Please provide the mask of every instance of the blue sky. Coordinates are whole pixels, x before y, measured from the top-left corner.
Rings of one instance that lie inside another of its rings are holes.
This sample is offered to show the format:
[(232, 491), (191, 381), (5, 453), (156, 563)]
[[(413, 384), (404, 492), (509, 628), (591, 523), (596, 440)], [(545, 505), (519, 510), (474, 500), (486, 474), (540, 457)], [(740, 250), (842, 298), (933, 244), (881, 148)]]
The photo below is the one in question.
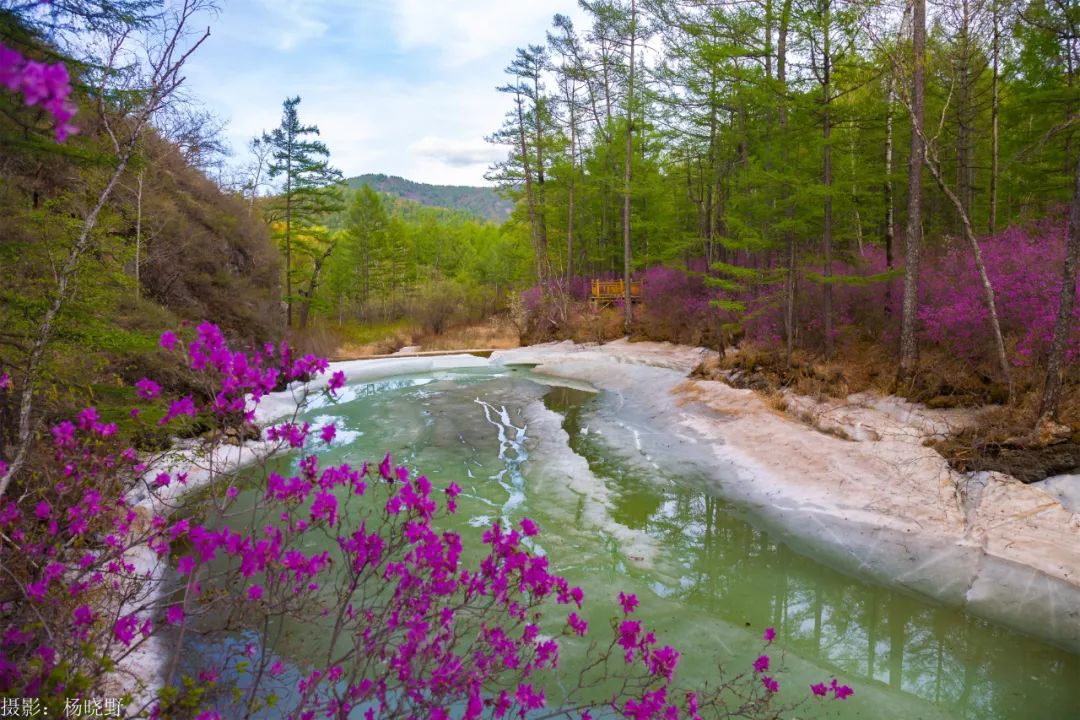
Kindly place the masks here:
[(512, 59), (515, 47), (542, 42), (555, 12), (569, 14), (584, 31), (582, 16), (574, 0), (234, 0), (222, 0), (220, 15), (210, 20), (211, 36), (186, 66), (188, 92), (229, 123), (226, 133), (235, 153), (234, 162), (245, 161), (247, 139), (279, 124), (283, 99), (299, 93), (301, 121), (318, 125), (331, 153), (332, 162), (349, 176), (367, 172), (385, 172), (424, 182), (455, 184), (484, 184), (483, 174), (489, 163), (504, 156), (505, 150), (482, 140), (499, 126), (510, 103), (494, 89), (506, 80), (503, 69)]

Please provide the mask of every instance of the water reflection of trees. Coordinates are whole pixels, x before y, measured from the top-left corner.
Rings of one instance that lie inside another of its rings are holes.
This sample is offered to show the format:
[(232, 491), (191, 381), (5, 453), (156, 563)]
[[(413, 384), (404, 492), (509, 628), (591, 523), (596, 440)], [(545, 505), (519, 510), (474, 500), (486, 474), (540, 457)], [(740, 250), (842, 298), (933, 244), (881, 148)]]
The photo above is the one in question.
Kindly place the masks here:
[(792, 650), (849, 676), (856, 674), (924, 698), (971, 718), (1061, 717), (1062, 708), (1080, 708), (1080, 658), (1027, 637), (949, 608), (860, 581), (820, 565), (731, 514), (725, 504), (715, 497), (683, 489), (665, 492), (626, 476), (615, 504), (631, 525), (661, 539), (679, 567), (683, 583), (668, 590), (683, 601), (736, 624), (752, 618), (754, 625), (773, 624)]

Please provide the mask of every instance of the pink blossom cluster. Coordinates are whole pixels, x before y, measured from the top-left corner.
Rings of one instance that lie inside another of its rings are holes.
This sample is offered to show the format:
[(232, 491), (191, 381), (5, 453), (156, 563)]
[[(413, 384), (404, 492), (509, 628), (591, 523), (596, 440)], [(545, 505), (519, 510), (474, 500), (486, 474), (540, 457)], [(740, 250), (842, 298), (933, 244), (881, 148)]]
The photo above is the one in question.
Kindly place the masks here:
[[(1040, 362), (1049, 348), (1057, 315), (1067, 224), (1061, 212), (1053, 216), (1029, 223), (1015, 225), (980, 241), (983, 258), (995, 297), (1003, 332), (1011, 342), (1010, 362), (1019, 366)], [(964, 243), (957, 242), (947, 253), (935, 260), (924, 276), (919, 316), (928, 338), (952, 348), (959, 356), (974, 359), (993, 356), (993, 342), (988, 309), (970, 248)], [(1074, 333), (1067, 345), (1068, 362), (1072, 362), (1080, 353), (1080, 333)], [(1073, 328), (1080, 328), (1080, 301), (1074, 305)]]
[(55, 125), (55, 137), (59, 143), (78, 131), (70, 122), (78, 108), (69, 99), (72, 90), (66, 66), (60, 62), (49, 64), (32, 60), (24, 56), (18, 51), (0, 43), (0, 84), (12, 92), (21, 93), (27, 106), (40, 106), (53, 117)]
[[(737, 278), (716, 270), (709, 273), (701, 260), (686, 267), (653, 266), (642, 272), (644, 300), (638, 314), (642, 329), (652, 338), (699, 344), (718, 328), (738, 329), (755, 342), (776, 346), (784, 343), (785, 282), (783, 268), (746, 268)], [(1049, 349), (1057, 314), (1067, 223), (1063, 208), (1039, 220), (1017, 224), (978, 240), (1012, 364), (1020, 366), (1039, 364)], [(821, 265), (800, 263), (796, 281), (795, 324), (799, 346), (820, 347), (824, 341), (823, 305), (826, 287), (831, 288), (833, 313), (832, 331), (834, 341), (843, 334), (875, 338), (888, 346), (898, 345), (903, 267), (898, 261), (889, 268), (883, 248), (869, 245), (858, 255), (833, 262), (828, 281)], [(954, 237), (941, 246), (927, 248), (921, 265), (918, 331), (922, 339), (968, 360), (991, 360), (995, 352), (988, 308), (970, 244)], [(1073, 333), (1067, 344), (1067, 361), (1080, 357), (1080, 296), (1074, 306)], [(536, 286), (523, 295), (526, 312), (539, 317), (543, 314), (544, 287)]]

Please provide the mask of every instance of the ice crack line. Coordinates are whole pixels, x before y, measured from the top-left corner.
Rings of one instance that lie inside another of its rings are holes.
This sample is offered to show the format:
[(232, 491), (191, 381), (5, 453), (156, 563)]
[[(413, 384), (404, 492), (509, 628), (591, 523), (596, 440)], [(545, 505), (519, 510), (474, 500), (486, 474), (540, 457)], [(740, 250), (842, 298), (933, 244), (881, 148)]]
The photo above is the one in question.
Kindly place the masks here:
[(504, 463), (504, 468), (492, 477), (507, 491), (509, 497), (502, 510), (504, 523), (509, 523), (514, 510), (525, 501), (524, 480), (519, 467), (527, 458), (525, 447), (527, 424), (520, 427), (513, 425), (505, 405), (498, 408), (478, 397), (473, 401), (483, 408), (485, 420), (497, 429), (499, 444), (499, 457)]

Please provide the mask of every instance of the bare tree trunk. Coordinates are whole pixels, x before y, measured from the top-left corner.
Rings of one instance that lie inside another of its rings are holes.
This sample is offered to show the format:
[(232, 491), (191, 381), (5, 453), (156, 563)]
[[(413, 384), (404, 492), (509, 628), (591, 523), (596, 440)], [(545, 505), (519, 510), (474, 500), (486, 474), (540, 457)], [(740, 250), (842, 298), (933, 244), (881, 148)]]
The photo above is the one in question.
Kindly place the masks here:
[[(537, 235), (538, 247), (542, 251), (545, 279), (552, 274), (547, 251), (548, 243), (546, 221), (546, 204), (544, 158), (543, 154), (545, 145), (543, 129), (544, 121), (543, 98), (540, 88), (540, 70), (537, 64), (533, 67), (533, 97), (535, 120), (536, 166), (536, 183), (534, 191), (535, 197), (535, 215), (537, 222)], [(536, 64), (541, 61), (537, 57)]]
[(852, 174), (851, 194), (854, 211), (854, 216), (858, 254), (862, 256), (864, 252), (864, 242), (857, 186), (855, 179), (856, 173), (856, 152), (855, 133), (851, 132), (849, 136), (850, 140), (850, 163)]
[(145, 170), (141, 169), (137, 176), (137, 205), (136, 228), (136, 242), (134, 268), (136, 298), (141, 298), (141, 276), (140, 272), (141, 260), (141, 240), (144, 175)]
[(536, 202), (525, 132), (525, 121), (522, 94), (520, 90), (515, 95), (515, 100), (518, 118), (519, 150), (522, 160), (528, 212), (532, 241), (534, 250), (536, 271), (538, 281), (543, 282), (546, 278), (546, 248), (542, 247), (538, 231)]
[(575, 214), (574, 210), (576, 170), (576, 146), (577, 142), (576, 127), (576, 120), (574, 107), (575, 97), (572, 96), (568, 98), (570, 118), (570, 176), (568, 186), (567, 249), (566, 275), (568, 290), (573, 274), (573, 255), (574, 251), (573, 242)]
[(318, 287), (322, 268), (326, 260), (332, 253), (336, 246), (336, 242), (331, 242), (322, 255), (314, 260), (314, 265), (311, 277), (306, 290), (301, 290), (301, 294), (304, 299), (300, 309), (299, 320), (299, 327), (301, 330), (306, 329), (311, 305), (316, 291)]
[(998, 363), (1002, 376), (1008, 387), (1010, 404), (1013, 398), (1013, 384), (997, 310), (994, 292), (986, 271), (981, 252), (968, 212), (964, 208), (961, 200), (945, 183), (941, 171), (941, 163), (933, 146), (926, 144), (927, 155), (926, 164), (940, 189), (952, 204), (959, 215), (962, 223), (964, 234), (972, 250), (980, 280), (984, 293), (984, 297), (990, 317), (995, 344)]
[[(893, 255), (895, 235), (895, 208), (894, 191), (892, 179), (893, 167), (893, 110), (894, 98), (893, 77), (889, 75), (887, 81), (887, 104), (885, 158), (885, 169), (886, 177), (884, 185), (885, 205), (886, 209), (884, 235), (885, 252), (887, 269), (891, 270), (893, 266)], [(885, 315), (891, 314), (892, 296), (891, 280), (886, 284), (885, 293)]]
[[(794, 216), (794, 210), (790, 201), (790, 187), (785, 184), (786, 215), (789, 222), (785, 231), (786, 241), (785, 308), (784, 315), (786, 363), (790, 365), (794, 347), (795, 329), (796, 257), (795, 234), (790, 228), (790, 221)], [(787, 39), (793, 0), (785, 0), (782, 8), (778, 31), (777, 50), (777, 77), (779, 96), (777, 111), (778, 125), (784, 150), (783, 154), (785, 169), (788, 165), (789, 152), (787, 138), (788, 123), (786, 97), (786, 61)]]
[(287, 153), (286, 186), (286, 204), (285, 219), (286, 223), (285, 242), (286, 303), (287, 311), (287, 319), (286, 328), (292, 329), (293, 309), (291, 262), (291, 237), (292, 183), (291, 164), (293, 151), (292, 146), (292, 136), (290, 130), (290, 146)]
[(832, 357), (834, 350), (832, 303), (833, 299), (832, 276), (832, 246), (833, 224), (831, 132), (832, 128), (831, 107), (831, 61), (830, 50), (831, 0), (825, 0), (823, 16), (823, 42), (822, 49), (824, 110), (823, 116), (824, 164), (824, 176), (823, 183), (825, 188), (823, 241), (824, 263), (823, 311), (824, 315), (825, 353), (827, 357)]
[(1075, 176), (1074, 193), (1071, 204), (1070, 210), (1065, 260), (1062, 272), (1062, 283), (1059, 299), (1059, 308), (1048, 358), (1046, 376), (1037, 421), (1056, 420), (1059, 408), (1064, 369), (1065, 354), (1072, 331), (1078, 260), (1080, 253), (1080, 158), (1078, 158)]
[(970, 0), (961, 0), (961, 24), (957, 40), (959, 53), (957, 60), (959, 80), (959, 92), (957, 108), (958, 129), (957, 136), (957, 194), (963, 211), (970, 219), (972, 211), (972, 178), (971, 137), (973, 130), (971, 126), (971, 73)]
[(925, 153), (923, 131), (925, 111), (925, 54), (926, 32), (926, 0), (913, 0), (913, 55), (912, 90), (910, 113), (913, 127), (909, 163), (907, 219), (905, 238), (905, 265), (900, 362), (898, 377), (900, 381), (909, 381), (914, 375), (918, 359), (915, 329), (917, 318), (919, 265), (922, 240), (921, 216), (922, 212), (922, 169)]
[(630, 226), (631, 180), (633, 130), (633, 114), (632, 110), (634, 85), (636, 26), (636, 0), (631, 0), (629, 71), (627, 97), (626, 130), (626, 152), (624, 174), (623, 213), (624, 287), (624, 329), (628, 334), (632, 325), (631, 268), (631, 230)]
[(989, 234), (993, 235), (996, 231), (996, 222), (998, 198), (999, 154), (999, 93), (1000, 73), (999, 69), (1000, 47), (1000, 32), (997, 0), (991, 0), (993, 29), (992, 44), (992, 83), (991, 116), (991, 169), (989, 193), (989, 209), (988, 228)]

